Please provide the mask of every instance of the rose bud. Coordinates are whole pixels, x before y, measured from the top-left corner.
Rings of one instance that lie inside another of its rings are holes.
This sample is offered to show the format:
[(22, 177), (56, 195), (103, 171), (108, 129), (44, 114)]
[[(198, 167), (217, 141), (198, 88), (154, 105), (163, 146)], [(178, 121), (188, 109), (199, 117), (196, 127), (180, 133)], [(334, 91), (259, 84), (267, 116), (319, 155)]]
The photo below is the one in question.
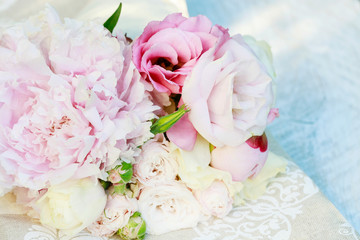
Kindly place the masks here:
[(109, 171), (108, 172), (109, 175), (107, 180), (114, 184), (118, 184), (118, 183), (122, 184), (127, 183), (131, 180), (133, 173), (133, 171), (132, 164), (130, 163), (123, 162), (119, 165), (118, 165), (113, 169)]
[(135, 212), (130, 218), (127, 224), (122, 228), (118, 230), (118, 235), (123, 239), (127, 240), (131, 240), (135, 239), (138, 240), (144, 239), (146, 232), (146, 225), (145, 221), (141, 218), (141, 214), (139, 212)]
[(225, 217), (231, 210), (233, 201), (225, 184), (221, 181), (216, 180), (207, 188), (203, 190), (195, 190), (194, 195), (200, 204), (202, 209), (202, 212), (206, 215), (212, 215), (221, 218)]
[(166, 132), (168, 130), (178, 121), (189, 111), (184, 104), (178, 110), (172, 113), (165, 116), (161, 117), (152, 124), (150, 131), (155, 135), (157, 134)]
[(268, 154), (268, 142), (265, 133), (261, 136), (254, 136), (250, 138), (244, 143), (236, 147), (227, 146), (219, 148), (215, 148), (211, 153), (212, 157), (211, 166), (217, 169), (229, 172), (231, 174), (234, 181), (243, 181), (249, 178), (256, 176), (260, 171), (264, 165), (266, 161)]

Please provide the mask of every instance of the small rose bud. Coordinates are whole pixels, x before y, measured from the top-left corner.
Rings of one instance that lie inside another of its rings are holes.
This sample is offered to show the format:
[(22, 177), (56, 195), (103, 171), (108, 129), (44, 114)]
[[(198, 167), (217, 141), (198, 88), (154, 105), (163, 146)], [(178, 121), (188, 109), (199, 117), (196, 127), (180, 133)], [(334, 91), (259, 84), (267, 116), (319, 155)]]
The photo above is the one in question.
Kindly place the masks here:
[(122, 228), (118, 230), (118, 234), (122, 239), (129, 240), (140, 240), (144, 239), (146, 231), (146, 225), (145, 221), (141, 218), (141, 214), (139, 212), (135, 212), (130, 218), (127, 224)]
[(179, 119), (185, 115), (189, 110), (186, 109), (185, 105), (182, 105), (177, 111), (168, 115), (164, 116), (160, 118), (154, 123), (152, 124), (151, 129), (150, 131), (155, 135), (161, 133), (163, 133), (170, 129)]
[(212, 159), (211, 166), (217, 169), (229, 172), (231, 174), (234, 181), (243, 181), (249, 178), (255, 177), (260, 171), (264, 165), (267, 159), (268, 155), (268, 140), (264, 132), (262, 136), (254, 136), (250, 138), (244, 143), (238, 146), (234, 147), (228, 146), (216, 148), (211, 152)]
[(107, 180), (114, 184), (118, 184), (119, 183), (121, 184), (128, 183), (131, 179), (133, 175), (133, 168), (131, 163), (122, 162), (120, 165), (118, 165), (113, 169), (109, 171), (108, 172), (109, 175)]
[(114, 169), (113, 169), (109, 171), (109, 174), (108, 179), (110, 182), (115, 184), (120, 182), (122, 180), (120, 175), (118, 171)]

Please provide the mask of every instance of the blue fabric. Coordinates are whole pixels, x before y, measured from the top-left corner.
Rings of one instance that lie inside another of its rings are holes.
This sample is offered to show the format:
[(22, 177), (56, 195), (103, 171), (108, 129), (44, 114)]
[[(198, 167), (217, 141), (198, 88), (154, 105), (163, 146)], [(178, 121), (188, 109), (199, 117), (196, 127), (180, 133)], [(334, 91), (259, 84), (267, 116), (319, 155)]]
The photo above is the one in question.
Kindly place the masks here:
[(280, 109), (280, 117), (268, 128), (280, 144), (300, 167), (312, 178), (326, 196), (340, 211), (356, 229), (360, 233), (360, 39), (360, 9), (359, 2), (355, 0), (304, 0), (300, 2), (292, 0), (226, 0), (222, 1), (214, 0), (187, 0), (190, 16), (201, 14), (208, 16), (215, 23), (229, 28), (232, 33), (250, 34), (256, 38), (266, 40), (272, 46), (277, 74), (277, 105)]

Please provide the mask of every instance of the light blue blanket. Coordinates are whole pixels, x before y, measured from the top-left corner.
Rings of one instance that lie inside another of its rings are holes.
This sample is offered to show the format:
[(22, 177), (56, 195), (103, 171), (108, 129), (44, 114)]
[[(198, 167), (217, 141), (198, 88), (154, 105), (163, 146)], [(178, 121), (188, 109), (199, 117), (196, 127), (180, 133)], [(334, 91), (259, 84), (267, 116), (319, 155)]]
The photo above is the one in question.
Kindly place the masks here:
[(272, 47), (278, 77), (277, 82), (277, 105), (280, 109), (280, 117), (270, 127), (271, 132), (282, 146), (300, 167), (313, 179), (323, 192), (352, 224), (360, 232), (360, 2), (355, 0), (305, 0), (301, 1), (289, 0), (226, 0), (222, 1), (214, 0), (187, 0), (190, 15), (205, 14), (214, 22), (229, 28), (232, 33), (250, 34), (259, 39), (266, 40)]

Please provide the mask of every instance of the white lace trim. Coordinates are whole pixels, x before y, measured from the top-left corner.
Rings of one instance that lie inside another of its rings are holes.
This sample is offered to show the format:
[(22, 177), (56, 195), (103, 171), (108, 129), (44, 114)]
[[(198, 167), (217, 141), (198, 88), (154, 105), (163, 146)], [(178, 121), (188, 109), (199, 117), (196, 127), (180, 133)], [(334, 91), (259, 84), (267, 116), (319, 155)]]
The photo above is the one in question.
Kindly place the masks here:
[(229, 215), (222, 219), (216, 219), (200, 224), (194, 229), (199, 236), (192, 240), (212, 240), (219, 239), (222, 235), (224, 240), (253, 239), (277, 239), (275, 240), (289, 239), (291, 234), (292, 228), (291, 223), (298, 215), (302, 213), (303, 202), (315, 194), (319, 191), (314, 182), (299, 169), (289, 162), (286, 173), (272, 180), (264, 195), (258, 199), (253, 201), (248, 201), (245, 205), (233, 209)]
[(108, 240), (108, 238), (102, 237), (98, 237), (92, 236), (89, 232), (83, 231), (75, 236), (71, 237), (68, 237), (64, 235), (59, 231), (53, 228), (37, 225), (33, 225), (29, 230), (29, 232), (24, 236), (24, 240)]
[(348, 223), (347, 222), (340, 225), (338, 232), (340, 235), (347, 236), (353, 236), (355, 240), (356, 238), (357, 240), (359, 239), (354, 228)]

